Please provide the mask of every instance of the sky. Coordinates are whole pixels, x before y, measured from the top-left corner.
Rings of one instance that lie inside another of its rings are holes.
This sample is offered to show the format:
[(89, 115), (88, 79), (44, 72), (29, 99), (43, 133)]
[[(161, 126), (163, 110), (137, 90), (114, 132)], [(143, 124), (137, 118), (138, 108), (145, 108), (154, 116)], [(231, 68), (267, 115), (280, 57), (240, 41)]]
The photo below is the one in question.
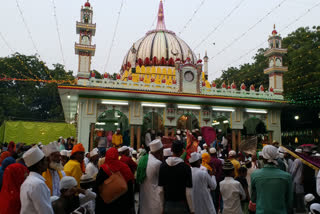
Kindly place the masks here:
[[(320, 0), (314, 0), (187, 0), (164, 0), (164, 9), (166, 26), (168, 30), (172, 30), (190, 46), (196, 54), (203, 57), (206, 50), (210, 59), (209, 64), (209, 81), (221, 76), (221, 71), (226, 69), (230, 66), (237, 66), (251, 61), (257, 49), (267, 47), (267, 40), (273, 29), (274, 23), (279, 33), (284, 37), (299, 27), (319, 25), (320, 15)], [(0, 15), (0, 31), (7, 43), (0, 37), (0, 56), (4, 57), (17, 52), (28, 55), (39, 54), (41, 58), (50, 67), (55, 63), (65, 64), (66, 69), (77, 72), (78, 58), (74, 52), (74, 43), (80, 39), (76, 32), (76, 21), (80, 21), (80, 9), (86, 0), (2, 0), (2, 11)], [(93, 22), (97, 24), (96, 35), (93, 39), (93, 44), (96, 44), (96, 53), (92, 60), (92, 68), (104, 74), (104, 67), (108, 73), (114, 73), (119, 71), (124, 57), (134, 42), (145, 35), (148, 30), (154, 29), (156, 24), (154, 21), (158, 10), (159, 0), (89, 0), (94, 12)], [(62, 53), (61, 53), (58, 35), (58, 31), (61, 36)], [(118, 15), (119, 19), (117, 31), (115, 28)], [(24, 22), (19, 11), (19, 6), (24, 18)], [(310, 12), (305, 12), (317, 4)], [(111, 41), (115, 32), (115, 42)], [(59, 24), (56, 25), (54, 13)], [(213, 32), (208, 38), (204, 40), (210, 32)], [(107, 64), (108, 53), (111, 58)], [(123, 6), (119, 16), (121, 2)], [(53, 5), (57, 6), (55, 14)], [(202, 41), (201, 46), (197, 45)], [(113, 44), (110, 52), (110, 45)]]

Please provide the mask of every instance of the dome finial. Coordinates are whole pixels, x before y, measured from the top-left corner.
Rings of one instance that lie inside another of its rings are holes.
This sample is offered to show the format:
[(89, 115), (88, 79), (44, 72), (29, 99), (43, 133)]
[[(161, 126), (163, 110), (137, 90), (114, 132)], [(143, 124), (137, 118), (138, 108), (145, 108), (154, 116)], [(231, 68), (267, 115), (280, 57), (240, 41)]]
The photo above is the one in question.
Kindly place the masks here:
[(165, 22), (164, 17), (164, 13), (163, 4), (162, 0), (160, 0), (159, 8), (158, 13), (158, 17), (156, 30), (166, 30)]

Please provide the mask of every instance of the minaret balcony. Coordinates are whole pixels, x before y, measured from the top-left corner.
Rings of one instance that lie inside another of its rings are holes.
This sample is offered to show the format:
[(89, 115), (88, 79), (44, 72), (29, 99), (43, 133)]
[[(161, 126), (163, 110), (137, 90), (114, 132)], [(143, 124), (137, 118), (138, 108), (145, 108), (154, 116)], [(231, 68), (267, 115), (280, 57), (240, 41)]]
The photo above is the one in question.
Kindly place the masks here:
[(75, 44), (75, 54), (79, 54), (79, 52), (82, 52), (90, 54), (90, 56), (94, 56), (96, 47), (96, 45), (87, 45), (76, 43)]
[(81, 22), (76, 22), (76, 30), (77, 34), (80, 34), (81, 31), (90, 31), (92, 34), (92, 36), (95, 36), (96, 28), (96, 24), (85, 23)]
[(287, 49), (277, 48), (274, 48), (267, 50), (264, 54), (265, 57), (267, 57), (275, 55), (283, 55), (287, 53)]
[(264, 74), (279, 73), (283, 73), (287, 71), (288, 71), (288, 67), (280, 66), (272, 66), (274, 67), (270, 67), (266, 69), (264, 69)]

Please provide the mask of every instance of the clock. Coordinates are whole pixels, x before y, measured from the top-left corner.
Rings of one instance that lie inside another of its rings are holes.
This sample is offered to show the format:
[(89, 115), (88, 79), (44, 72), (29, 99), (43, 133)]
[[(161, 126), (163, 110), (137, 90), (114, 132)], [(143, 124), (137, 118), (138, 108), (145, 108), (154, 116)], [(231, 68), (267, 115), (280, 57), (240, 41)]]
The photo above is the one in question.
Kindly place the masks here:
[(185, 80), (189, 82), (192, 82), (194, 79), (194, 75), (192, 71), (186, 71), (184, 75)]

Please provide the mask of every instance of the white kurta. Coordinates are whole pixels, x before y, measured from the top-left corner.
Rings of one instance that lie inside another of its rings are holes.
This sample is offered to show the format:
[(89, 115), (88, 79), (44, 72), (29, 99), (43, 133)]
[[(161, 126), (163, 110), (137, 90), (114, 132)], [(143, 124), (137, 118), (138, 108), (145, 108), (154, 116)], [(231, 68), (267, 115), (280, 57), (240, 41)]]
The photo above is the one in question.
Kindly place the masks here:
[(160, 188), (158, 185), (159, 174), (160, 166), (162, 162), (154, 157), (150, 152), (149, 154), (146, 172), (146, 177), (143, 183), (141, 184), (140, 189), (140, 214), (161, 214), (163, 209), (161, 205), (160, 196)]
[(85, 173), (89, 175), (90, 177), (95, 178), (99, 171), (97, 167), (91, 162), (89, 162), (86, 167)]
[(21, 209), (20, 214), (52, 214), (54, 213), (51, 205), (50, 196), (50, 191), (46, 184), (45, 183), (45, 179), (39, 174), (31, 171), (29, 175), (23, 183), (21, 187), (20, 192)]
[(303, 180), (303, 164), (301, 160), (299, 159), (295, 159), (292, 165), (290, 173), (292, 176), (293, 180), (294, 192), (299, 194), (304, 193)]
[(220, 190), (224, 204), (222, 205), (224, 206), (222, 214), (242, 214), (241, 201), (245, 199), (246, 197), (245, 191), (240, 183), (232, 178), (233, 177), (225, 177), (225, 179), (224, 180), (220, 182)]
[(195, 214), (203, 214), (207, 213), (216, 214), (215, 208), (213, 202), (210, 192), (210, 190), (214, 190), (217, 186), (215, 176), (210, 176), (207, 171), (202, 170), (199, 168), (194, 168), (193, 166), (192, 171), (192, 181), (193, 185), (192, 192), (192, 197), (193, 205), (195, 212)]

